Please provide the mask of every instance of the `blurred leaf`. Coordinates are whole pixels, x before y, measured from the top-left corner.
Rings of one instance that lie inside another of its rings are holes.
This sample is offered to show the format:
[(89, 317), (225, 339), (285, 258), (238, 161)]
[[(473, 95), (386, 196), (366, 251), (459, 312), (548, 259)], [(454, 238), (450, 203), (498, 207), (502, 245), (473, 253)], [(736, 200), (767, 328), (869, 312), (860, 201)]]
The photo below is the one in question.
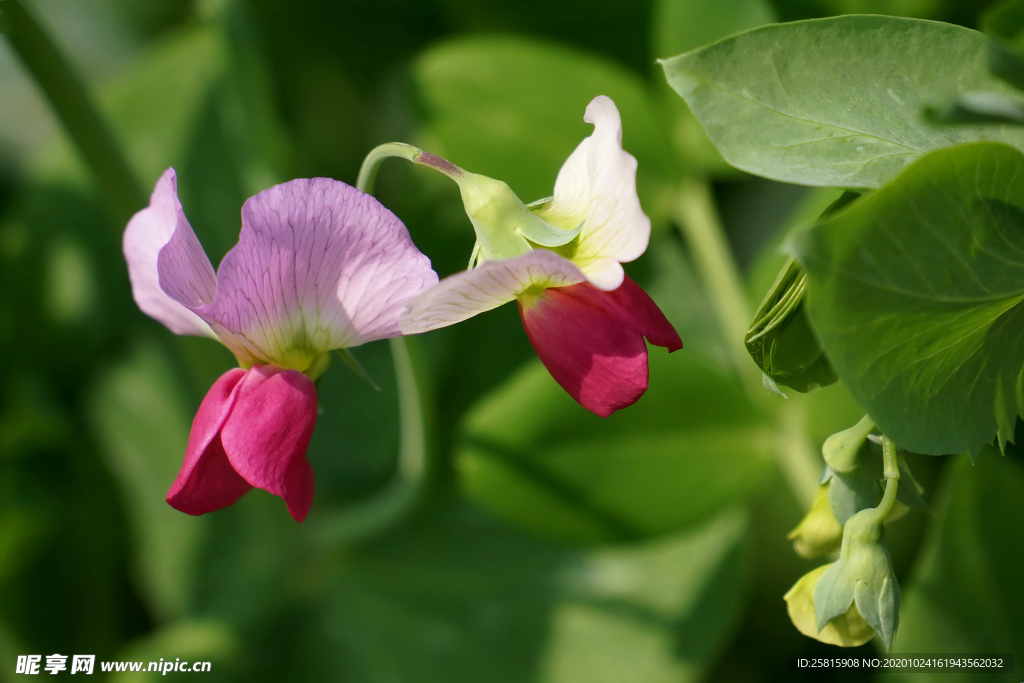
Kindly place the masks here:
[(943, 0), (822, 0), (821, 4), (832, 14), (868, 14), (889, 15), (898, 17), (931, 18), (937, 16), (942, 7)]
[(695, 523), (745, 498), (758, 487), (773, 466), (772, 426), (751, 404), (732, 376), (707, 364), (706, 360), (686, 350), (670, 356), (656, 348), (650, 355), (652, 386), (638, 404), (603, 420), (580, 408), (551, 378), (539, 362), (532, 362), (473, 408), (467, 416), (456, 460), (466, 494), (507, 520), (542, 536), (588, 542), (645, 537)]
[(338, 572), (322, 621), (337, 626), (329, 630), (314, 622), (308, 628), (322, 643), (319, 649), (339, 680), (461, 683), (539, 681), (547, 683), (643, 681), (649, 683), (699, 681), (736, 621), (748, 575), (744, 514), (732, 509), (694, 531), (636, 545), (582, 552), (550, 546), (509, 531), (467, 504), (450, 499), (437, 502), (429, 513), (393, 537), (347, 560)]
[(1004, 93), (982, 92), (973, 92), (964, 94), (952, 102), (925, 110), (927, 118), (937, 124), (1024, 124), (1024, 99)]
[(654, 13), (652, 21), (654, 50), (657, 57), (683, 53), (711, 43), (731, 35), (776, 21), (775, 10), (767, 0), (656, 0), (654, 7)]
[[(241, 649), (236, 636), (225, 624), (214, 621), (180, 621), (169, 625), (129, 645), (117, 655), (120, 661), (142, 661), (147, 668), (150, 661), (174, 663), (179, 659), (189, 664), (206, 661), (211, 663), (210, 672), (219, 672), (223, 678), (225, 664)], [(158, 681), (194, 680), (194, 672), (143, 672), (114, 673), (108, 680), (114, 683), (144, 683)], [(100, 671), (97, 663), (95, 671)]]
[(165, 356), (151, 345), (142, 344), (136, 347), (126, 359), (111, 369), (99, 380), (89, 401), (91, 420), (109, 469), (120, 485), (135, 544), (135, 579), (149, 606), (159, 618), (166, 619), (180, 615), (190, 607), (193, 562), (205, 521), (177, 512), (166, 503), (165, 496), (183, 461), (191, 420), (186, 401), (175, 378), (176, 372)]
[[(943, 479), (935, 518), (911, 580), (905, 586), (900, 628), (894, 644), (894, 652), (1014, 653), (1018, 670), (1024, 653), (1024, 585), (1019, 578), (1024, 561), (1024, 546), (1018, 541), (1024, 524), (1024, 475), (1020, 463), (987, 449), (973, 466), (964, 456), (949, 463)], [(1017, 681), (1019, 676), (964, 671), (960, 673), (902, 675), (890, 672), (886, 681)]]
[(973, 452), (998, 435), (1001, 444), (1012, 436), (1018, 414), (1024, 413), (1021, 350), (1024, 265), (1020, 226), (1024, 224), (1024, 156), (1015, 149), (995, 143), (977, 143), (931, 153), (906, 170), (896, 180), (815, 227), (796, 236), (793, 245), (808, 274), (807, 304), (812, 322), (838, 374), (883, 433), (908, 450), (928, 454)]
[(934, 22), (873, 16), (847, 16), (836, 18), (768, 26), (662, 62), (670, 84), (685, 99), (728, 162), (743, 170), (777, 180), (807, 185), (864, 188), (880, 186), (921, 155), (935, 149), (973, 140), (998, 139), (1024, 147), (1024, 131), (1006, 127), (976, 126), (953, 129), (928, 126), (920, 118), (923, 107), (949, 100), (964, 92), (978, 90), (1009, 91), (988, 73), (984, 60), (984, 36), (968, 29)]
[(505, 181), (526, 202), (551, 196), (557, 171), (576, 146), (594, 130), (582, 120), (587, 105), (598, 94), (613, 98), (623, 118), (623, 147), (638, 159), (638, 187), (643, 205), (654, 212), (659, 188), (677, 175), (676, 161), (663, 143), (667, 124), (660, 116), (641, 77), (604, 59), (564, 46), (529, 39), (487, 36), (448, 41), (425, 52), (414, 62), (414, 78), (426, 112), (425, 148), (468, 170)]
[(985, 12), (982, 18), (982, 24), (985, 32), (1005, 41), (1013, 43), (1024, 39), (1024, 0), (1005, 0), (998, 3)]
[[(775, 11), (767, 0), (659, 0), (654, 3), (652, 22), (652, 35), (653, 57), (658, 58), (685, 52), (716, 41), (730, 35), (775, 21)], [(732, 171), (707, 137), (696, 118), (687, 106), (676, 97), (666, 96), (672, 126), (670, 136), (676, 151), (687, 167), (716, 175)]]
[[(200, 112), (211, 87), (223, 69), (225, 59), (223, 42), (215, 28), (208, 25), (199, 25), (164, 38), (148, 50), (145, 57), (135, 62), (130, 70), (100, 94), (101, 104), (145, 187), (149, 187), (170, 164), (177, 163), (188, 138), (193, 132), (195, 116)], [(62, 137), (36, 162), (36, 173), (46, 177), (82, 178), (83, 171), (66, 139)]]

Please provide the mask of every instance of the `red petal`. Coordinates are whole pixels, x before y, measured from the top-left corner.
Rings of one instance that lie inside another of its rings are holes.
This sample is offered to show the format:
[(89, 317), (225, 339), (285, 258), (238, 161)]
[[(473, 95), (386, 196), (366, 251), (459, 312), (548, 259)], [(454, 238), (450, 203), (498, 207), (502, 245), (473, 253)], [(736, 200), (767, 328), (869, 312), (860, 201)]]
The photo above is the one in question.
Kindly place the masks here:
[(210, 389), (200, 406), (194, 419), (183, 465), (166, 498), (172, 507), (192, 515), (198, 515), (231, 505), (252, 487), (230, 466), (221, 443), (220, 432), (236, 401), (241, 380), (247, 372), (237, 367), (221, 376)]
[(652, 344), (666, 348), (671, 352), (681, 349), (683, 344), (677, 332), (648, 294), (629, 277), (625, 276), (622, 285), (613, 291), (604, 293), (618, 305), (623, 315), (632, 321), (632, 325)]
[(248, 483), (283, 498), (291, 515), (300, 522), (306, 517), (312, 504), (314, 485), (313, 472), (305, 456), (316, 420), (317, 396), (314, 384), (306, 375), (294, 370), (283, 370), (275, 366), (262, 365), (251, 368), (240, 386), (236, 403), (221, 432), (221, 439), (230, 464)]
[(542, 361), (556, 381), (582, 406), (603, 417), (632, 404), (643, 394), (648, 385), (647, 349), (643, 338), (649, 335), (653, 343), (675, 350), (681, 347), (681, 341), (662, 313), (641, 288), (627, 277), (623, 285), (612, 292), (604, 292), (587, 283), (560, 288), (548, 288), (534, 303), (519, 307), (527, 335)]

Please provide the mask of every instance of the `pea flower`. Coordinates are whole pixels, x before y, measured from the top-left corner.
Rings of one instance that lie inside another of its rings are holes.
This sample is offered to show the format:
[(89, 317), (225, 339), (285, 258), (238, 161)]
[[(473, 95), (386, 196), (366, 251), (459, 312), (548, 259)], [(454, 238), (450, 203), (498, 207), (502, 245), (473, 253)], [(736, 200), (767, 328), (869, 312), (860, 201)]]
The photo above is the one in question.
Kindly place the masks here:
[(167, 496), (168, 504), (194, 516), (226, 507), (255, 486), (283, 498), (292, 517), (302, 522), (312, 505), (314, 476), (305, 454), (316, 422), (317, 396), (314, 380), (328, 367), (330, 351), (400, 334), (397, 320), (409, 300), (438, 281), (428, 259), (417, 250), (402, 222), (370, 196), (343, 183), (325, 178), (295, 180), (270, 188), (247, 200), (242, 208), (242, 228), (238, 244), (227, 253), (216, 273), (184, 214), (178, 198), (175, 171), (169, 168), (157, 182), (148, 207), (135, 214), (124, 232), (123, 247), (135, 300), (141, 310), (178, 334), (207, 336), (220, 340), (234, 353), (241, 367), (230, 370), (214, 383), (199, 407), (193, 423), (182, 467)]
[(677, 333), (651, 298), (624, 273), (621, 263), (639, 258), (647, 248), (651, 225), (640, 205), (635, 186), (637, 160), (621, 148), (621, 117), (612, 99), (599, 95), (588, 106), (583, 120), (594, 125), (594, 133), (580, 143), (558, 172), (552, 198), (525, 206), (503, 182), (470, 173), (426, 153), (416, 163), (435, 166), (459, 184), (464, 203), (478, 238), (470, 270), (452, 276), (413, 299), (400, 322), (402, 333), (413, 334), (451, 325), (516, 299), (528, 338), (554, 379), (582, 406), (603, 417), (636, 402), (649, 385), (646, 340), (674, 351), (683, 346)]

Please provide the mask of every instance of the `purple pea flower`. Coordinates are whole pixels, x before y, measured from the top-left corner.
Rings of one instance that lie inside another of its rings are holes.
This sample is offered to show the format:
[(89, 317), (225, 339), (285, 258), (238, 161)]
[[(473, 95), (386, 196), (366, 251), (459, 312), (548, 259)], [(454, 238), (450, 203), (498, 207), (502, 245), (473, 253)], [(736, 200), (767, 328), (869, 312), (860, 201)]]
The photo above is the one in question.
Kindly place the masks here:
[(242, 208), (242, 228), (238, 244), (228, 252), (216, 273), (186, 218), (178, 198), (175, 171), (169, 168), (157, 182), (148, 207), (138, 212), (128, 224), (122, 241), (134, 297), (141, 310), (176, 333), (217, 338), (234, 353), (241, 367), (230, 370), (215, 382), (202, 402), (193, 423), (182, 467), (167, 496), (168, 504), (194, 516), (226, 507), (255, 486), (283, 498), (291, 515), (300, 522), (308, 515), (313, 499), (313, 473), (305, 455), (316, 421), (317, 397), (314, 380), (328, 367), (331, 351), (401, 334), (397, 321), (409, 300), (439, 281), (427, 258), (416, 249), (403, 223), (374, 198), (339, 181), (324, 178), (292, 180), (249, 198)]

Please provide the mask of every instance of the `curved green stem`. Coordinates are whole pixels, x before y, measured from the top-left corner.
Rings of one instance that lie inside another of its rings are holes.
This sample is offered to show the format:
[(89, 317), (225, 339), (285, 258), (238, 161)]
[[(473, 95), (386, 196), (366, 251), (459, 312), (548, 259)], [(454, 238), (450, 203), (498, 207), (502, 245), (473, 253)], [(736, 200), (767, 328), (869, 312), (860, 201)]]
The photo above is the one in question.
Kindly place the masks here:
[(882, 500), (876, 508), (880, 520), (885, 519), (891, 511), (895, 505), (900, 475), (897, 454), (897, 449), (893, 441), (887, 437), (883, 436), (883, 471), (886, 481), (886, 485)]
[(397, 337), (389, 340), (396, 374), (399, 403), (399, 454), (394, 478), (383, 491), (370, 498), (341, 511), (324, 523), (320, 533), (323, 540), (333, 545), (351, 545), (372, 540), (393, 529), (409, 517), (422, 501), (429, 488), (432, 467), (430, 430), (432, 423), (431, 405), (425, 368), (416, 339)]
[(370, 151), (364, 160), (357, 178), (356, 187), (371, 194), (380, 164), (387, 158), (401, 158), (416, 164), (427, 166), (445, 174), (450, 177), (457, 178), (463, 175), (463, 170), (448, 161), (408, 144), (395, 142), (382, 144)]
[[(400, 524), (419, 506), (428, 490), (433, 466), (430, 434), (433, 422), (431, 397), (426, 369), (416, 338), (396, 337), (389, 340), (395, 370), (399, 403), (399, 422), (400, 430), (399, 453), (395, 477), (383, 491), (371, 498), (342, 511), (323, 525), (322, 537), (330, 543), (348, 545), (376, 538)], [(371, 194), (378, 167), (384, 159), (396, 157), (419, 163), (427, 154), (412, 146), (399, 143), (391, 143), (374, 148), (365, 159), (359, 173), (356, 188)]]
[(101, 192), (118, 222), (116, 226), (120, 230), (132, 215), (146, 204), (146, 195), (141, 191), (134, 174), (114, 136), (96, 107), (85, 86), (54, 42), (21, 0), (1, 0), (0, 5), (0, 25), (14, 51), (40, 87), (88, 165), (94, 173)]

